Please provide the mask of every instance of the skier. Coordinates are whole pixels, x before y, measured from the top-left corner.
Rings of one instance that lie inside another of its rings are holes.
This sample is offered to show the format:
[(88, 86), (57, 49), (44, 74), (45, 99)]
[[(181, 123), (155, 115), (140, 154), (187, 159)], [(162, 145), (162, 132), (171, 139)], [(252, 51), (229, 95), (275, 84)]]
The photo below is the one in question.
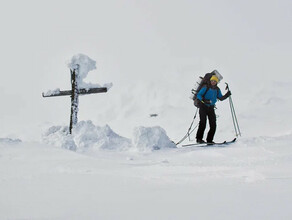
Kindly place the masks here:
[(200, 102), (199, 106), (199, 110), (200, 120), (198, 130), (196, 136), (197, 143), (206, 143), (203, 139), (204, 133), (206, 126), (207, 117), (208, 117), (210, 129), (208, 133), (207, 138), (206, 140), (208, 144), (214, 144), (213, 140), (216, 130), (216, 117), (214, 108), (218, 98), (221, 102), (227, 98), (232, 94), (229, 90), (223, 97), (221, 91), (217, 85), (219, 81), (219, 78), (215, 75), (213, 75), (210, 79), (206, 86), (202, 87), (198, 93), (197, 94), (197, 98)]

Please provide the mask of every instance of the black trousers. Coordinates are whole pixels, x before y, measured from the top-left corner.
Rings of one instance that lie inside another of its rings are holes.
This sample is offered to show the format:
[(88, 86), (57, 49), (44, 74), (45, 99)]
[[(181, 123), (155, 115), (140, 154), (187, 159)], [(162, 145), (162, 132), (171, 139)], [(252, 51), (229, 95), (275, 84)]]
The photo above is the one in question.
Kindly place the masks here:
[(216, 131), (216, 117), (215, 113), (214, 106), (209, 107), (203, 104), (202, 104), (199, 109), (199, 113), (200, 119), (198, 130), (196, 136), (197, 139), (202, 140), (204, 135), (204, 133), (206, 126), (207, 116), (208, 118), (210, 129), (207, 136), (207, 142), (212, 142)]

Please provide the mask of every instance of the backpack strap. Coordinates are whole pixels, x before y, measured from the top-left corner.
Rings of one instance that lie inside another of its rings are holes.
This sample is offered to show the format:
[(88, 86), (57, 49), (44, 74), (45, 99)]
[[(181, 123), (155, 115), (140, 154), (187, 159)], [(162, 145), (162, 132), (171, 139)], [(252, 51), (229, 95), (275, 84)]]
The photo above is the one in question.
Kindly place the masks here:
[(206, 90), (202, 96), (202, 99), (204, 99), (207, 92), (208, 92), (209, 88), (209, 86), (206, 86)]

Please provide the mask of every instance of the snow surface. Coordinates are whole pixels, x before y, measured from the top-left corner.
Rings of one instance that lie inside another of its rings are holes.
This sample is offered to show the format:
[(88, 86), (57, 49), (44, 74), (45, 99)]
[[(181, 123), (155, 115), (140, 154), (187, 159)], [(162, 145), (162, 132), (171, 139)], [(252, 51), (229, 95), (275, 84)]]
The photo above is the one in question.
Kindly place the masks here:
[(292, 214), (291, 208), (292, 158), (291, 148), (292, 134), (284, 136), (274, 137), (261, 137), (250, 139), (242, 138), (236, 143), (227, 147), (191, 148), (173, 148), (145, 153), (126, 151), (101, 151), (97, 154), (78, 154), (72, 151), (39, 143), (22, 143), (14, 144), (0, 142), (0, 219), (7, 219), (243, 219), (289, 219)]

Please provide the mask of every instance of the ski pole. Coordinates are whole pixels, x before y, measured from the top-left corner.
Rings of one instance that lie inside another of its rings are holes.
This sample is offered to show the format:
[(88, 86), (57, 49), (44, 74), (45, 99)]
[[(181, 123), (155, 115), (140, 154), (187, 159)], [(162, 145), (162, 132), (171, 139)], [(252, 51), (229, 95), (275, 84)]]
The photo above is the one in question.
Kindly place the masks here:
[(238, 124), (237, 119), (234, 108), (233, 102), (231, 96), (229, 100), (230, 101), (230, 105), (232, 109), (234, 123), (236, 126), (235, 125), (236, 131), (236, 136), (240, 135), (241, 137), (240, 130)]
[(237, 128), (236, 128), (234, 116), (232, 108), (232, 106), (231, 101), (229, 96), (230, 111), (231, 110), (232, 119), (235, 131), (236, 136), (238, 136), (237, 132)]
[(232, 107), (233, 111), (236, 124), (238, 132), (238, 135), (241, 136), (241, 132), (238, 124), (237, 116), (236, 116), (234, 107), (233, 102), (231, 97), (230, 96), (230, 100)]
[[(231, 96), (229, 96), (229, 100), (231, 112), (233, 122), (236, 135), (237, 137), (238, 135), (241, 136), (241, 134), (238, 122), (235, 111), (233, 103)], [(229, 88), (229, 87), (228, 83), (224, 83), (226, 84), (226, 90), (230, 91)]]
[(197, 126), (192, 130), (192, 127), (196, 117), (197, 116), (198, 108), (197, 109), (194, 116), (190, 126), (188, 129), (187, 134), (178, 142), (175, 144), (177, 145), (181, 143), (188, 137), (190, 141), (190, 134), (194, 131)]
[[(233, 102), (231, 97), (230, 95), (229, 100), (231, 112), (232, 117), (235, 131), (236, 136), (240, 135), (240, 132), (236, 116), (234, 107)], [(228, 91), (230, 91), (229, 88), (228, 84), (226, 83), (227, 84), (226, 89), (228, 89)]]
[(195, 116), (194, 114), (193, 120), (189, 128), (187, 134), (188, 134), (189, 142), (190, 140), (190, 132), (196, 117), (198, 111), (198, 107), (196, 110)]
[(230, 96), (230, 100), (232, 107), (234, 116), (236, 125), (237, 127), (239, 137), (240, 135), (241, 137), (241, 132), (239, 126), (237, 118), (234, 107), (233, 102), (231, 97)]

